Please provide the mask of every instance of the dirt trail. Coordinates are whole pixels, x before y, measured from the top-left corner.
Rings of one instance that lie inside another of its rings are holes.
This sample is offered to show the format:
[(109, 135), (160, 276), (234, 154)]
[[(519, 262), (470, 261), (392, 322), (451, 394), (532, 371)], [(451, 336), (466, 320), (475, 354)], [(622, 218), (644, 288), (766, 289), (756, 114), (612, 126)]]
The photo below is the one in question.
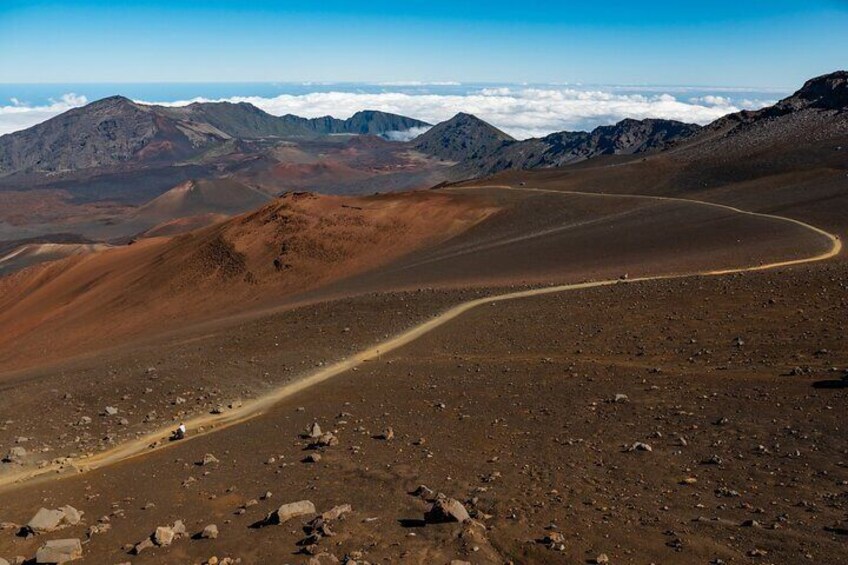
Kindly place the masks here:
[[(634, 198), (675, 201), (724, 209), (735, 213), (792, 223), (814, 232), (828, 240), (831, 246), (827, 251), (813, 256), (751, 266), (687, 273), (640, 277), (629, 279), (613, 279), (545, 287), (485, 297), (462, 303), (396, 336), (303, 378), (285, 385), (259, 398), (246, 402), (242, 406), (221, 414), (205, 414), (186, 421), (190, 436), (179, 443), (235, 425), (258, 416), (282, 400), (402, 347), (471, 310), (483, 305), (555, 293), (613, 285), (701, 276), (714, 276), (766, 270), (822, 261), (835, 257), (841, 252), (842, 242), (838, 237), (819, 228), (801, 221), (776, 215), (746, 211), (727, 205), (670, 197), (590, 193), (498, 185), (477, 188), (494, 188), (508, 190), (586, 195), (602, 198)], [(24, 482), (71, 476), (76, 472), (85, 472), (144, 455), (155, 449), (163, 449), (176, 443), (167, 441), (172, 429), (162, 429), (103, 452), (69, 462), (63, 465), (55, 464), (39, 469), (32, 469), (0, 476), (0, 490), (6, 490)]]

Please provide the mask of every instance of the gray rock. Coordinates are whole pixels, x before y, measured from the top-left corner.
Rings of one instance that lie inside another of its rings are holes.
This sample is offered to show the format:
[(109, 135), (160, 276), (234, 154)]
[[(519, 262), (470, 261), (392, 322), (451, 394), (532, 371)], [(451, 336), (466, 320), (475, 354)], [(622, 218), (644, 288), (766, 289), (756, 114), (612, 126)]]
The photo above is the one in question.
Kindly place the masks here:
[(117, 414), (119, 412), (117, 408), (111, 406), (107, 406), (104, 411), (104, 414), (108, 416), (113, 416)]
[(199, 536), (203, 539), (217, 539), (219, 534), (218, 527), (214, 524), (210, 524), (205, 527)]
[(36, 563), (41, 564), (60, 564), (75, 560), (82, 558), (82, 551), (81, 540), (76, 539), (64, 539), (48, 541), (37, 550), (36, 557)]

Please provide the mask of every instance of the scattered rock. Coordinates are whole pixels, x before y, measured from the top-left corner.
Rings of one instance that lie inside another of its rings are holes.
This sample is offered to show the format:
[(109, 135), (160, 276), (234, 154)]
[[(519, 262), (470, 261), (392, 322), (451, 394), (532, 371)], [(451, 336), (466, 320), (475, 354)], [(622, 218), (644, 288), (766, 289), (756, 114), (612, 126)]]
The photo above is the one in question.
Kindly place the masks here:
[(313, 439), (317, 439), (322, 435), (322, 431), (320, 426), (317, 422), (313, 422), (313, 423), (307, 430), (306, 437)]
[(341, 505), (338, 505), (325, 512), (321, 515), (322, 519), (328, 522), (336, 520), (343, 515), (347, 513), (352, 512), (352, 506), (349, 504), (345, 504)]
[(545, 545), (550, 549), (557, 551), (565, 551), (566, 548), (565, 543), (565, 539), (564, 535), (558, 532), (550, 532), (542, 538), (539, 542)]
[(339, 442), (337, 437), (331, 432), (326, 432), (328, 433), (321, 434), (310, 444), (309, 448), (315, 449), (333, 446), (338, 445)]
[[(323, 565), (339, 563), (339, 559), (334, 555), (330, 553), (324, 552), (320, 552), (310, 558), (307, 563), (309, 565)], [(349, 560), (345, 563), (352, 563)]]
[(641, 451), (652, 452), (652, 448), (649, 444), (641, 442), (635, 442), (626, 450), (630, 452), (637, 451)]
[(3, 457), (2, 462), (5, 463), (21, 463), (24, 457), (26, 457), (27, 453), (26, 449), (20, 446), (16, 446), (11, 448), (7, 454)]
[(203, 459), (197, 462), (197, 465), (201, 466), (205, 466), (217, 463), (219, 463), (219, 461), (212, 453), (208, 453), (204, 455)]
[(268, 515), (266, 522), (270, 524), (282, 524), (294, 518), (306, 515), (315, 514), (316, 510), (314, 505), (310, 500), (301, 501), (285, 504), (281, 506), (275, 511)]
[(82, 558), (82, 547), (80, 539), (68, 539), (52, 540), (48, 541), (39, 548), (36, 554), (36, 563), (41, 564), (60, 564), (75, 560)]
[(132, 552), (137, 555), (148, 549), (155, 547), (153, 541), (151, 538), (146, 538), (134, 546)]
[(425, 500), (432, 500), (435, 496), (436, 493), (431, 489), (425, 485), (420, 485), (414, 490), (409, 493), (413, 496), (421, 498)]
[(157, 527), (153, 534), (144, 540), (135, 545), (133, 551), (136, 555), (154, 546), (166, 547), (170, 545), (175, 541), (187, 535), (187, 531), (185, 525), (181, 520), (177, 520), (172, 526), (161, 526)]

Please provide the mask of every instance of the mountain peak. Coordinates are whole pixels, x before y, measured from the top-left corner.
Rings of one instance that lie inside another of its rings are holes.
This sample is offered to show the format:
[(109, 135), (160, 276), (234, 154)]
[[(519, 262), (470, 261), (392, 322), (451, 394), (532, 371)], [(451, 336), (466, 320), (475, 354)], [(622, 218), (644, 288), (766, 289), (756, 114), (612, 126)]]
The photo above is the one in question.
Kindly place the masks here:
[(439, 157), (446, 160), (460, 161), (482, 157), (496, 150), (505, 143), (515, 141), (511, 136), (473, 115), (465, 113), (458, 113), (452, 118), (435, 126), (414, 140), (414, 147), (422, 152)]
[(97, 109), (119, 109), (129, 107), (139, 107), (139, 105), (127, 97), (120, 95), (114, 95), (94, 101), (80, 108), (91, 110)]

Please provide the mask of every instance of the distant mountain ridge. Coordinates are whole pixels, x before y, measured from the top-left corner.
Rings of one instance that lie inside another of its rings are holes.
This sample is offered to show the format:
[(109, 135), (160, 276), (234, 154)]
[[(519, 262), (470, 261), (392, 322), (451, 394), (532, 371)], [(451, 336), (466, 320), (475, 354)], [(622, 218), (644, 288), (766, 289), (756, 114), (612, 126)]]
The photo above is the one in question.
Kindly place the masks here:
[(376, 135), (430, 128), (408, 144), (411, 149), (456, 164), (449, 175), (453, 178), (478, 177), (506, 170), (560, 167), (604, 155), (629, 155), (653, 153), (673, 148), (682, 158), (696, 151), (706, 151), (720, 141), (724, 152), (751, 151), (763, 143), (827, 137), (848, 121), (848, 71), (838, 71), (808, 80), (796, 93), (767, 108), (727, 115), (705, 126), (664, 119), (625, 120), (586, 132), (561, 131), (541, 138), (520, 141), (471, 114), (461, 113), (433, 127), (420, 120), (378, 111), (361, 111), (344, 120), (331, 117), (305, 118), (292, 115), (274, 116), (248, 103), (213, 102), (174, 107), (142, 105), (117, 95), (74, 109), (26, 130), (0, 137), (0, 178), (17, 173), (51, 174), (92, 169), (115, 170), (151, 165), (166, 166), (195, 162), (205, 155), (240, 153), (254, 156), (258, 145), (269, 139), (293, 137), (312, 138), (337, 134)]
[(0, 176), (16, 173), (51, 173), (110, 167), (169, 164), (198, 157), (208, 151), (236, 141), (280, 137), (315, 136), (338, 134), (367, 134), (378, 135), (430, 126), (425, 122), (393, 114), (375, 111), (362, 111), (345, 120), (328, 117), (309, 119), (290, 115), (277, 117), (247, 103), (214, 102), (210, 103), (195, 103), (182, 107), (168, 107), (139, 104), (121, 96), (112, 96), (69, 111), (28, 129), (0, 137)]
[(313, 118), (305, 118), (290, 114), (279, 117), (270, 114), (246, 102), (233, 103), (229, 102), (210, 102), (206, 103), (195, 103), (182, 107), (162, 107), (163, 111), (178, 119), (187, 119), (211, 125), (230, 136), (243, 139), (253, 139), (265, 137), (280, 137), (341, 134), (364, 135), (382, 135), (390, 132), (401, 131), (430, 126), (426, 122), (394, 114), (371, 110), (358, 111), (350, 118), (343, 120), (328, 116)]
[[(754, 111), (743, 111), (725, 116), (705, 126), (665, 119), (623, 120), (613, 125), (597, 127), (590, 132), (557, 132), (541, 138), (518, 141), (493, 135), (491, 131), (500, 131), (473, 116), (462, 118), (462, 124), (474, 123), (472, 136), (467, 133), (467, 127), (444, 127), (457, 119), (437, 125), (415, 142), (416, 147), (433, 155), (458, 161), (452, 174), (455, 179), (481, 177), (507, 170), (562, 167), (604, 155), (630, 155), (656, 153), (674, 148), (681, 159), (702, 158), (712, 152), (718, 157), (729, 159), (741, 153), (756, 151), (762, 146), (825, 139), (848, 132), (848, 71), (837, 71), (807, 81), (797, 92), (772, 106)], [(465, 158), (461, 158), (463, 148), (467, 150)]]
[(435, 126), (412, 142), (417, 150), (442, 158), (458, 162), (454, 172), (456, 177), (474, 177), (492, 174), (509, 169), (526, 169), (564, 166), (601, 155), (616, 154), (633, 154), (661, 150), (693, 135), (701, 129), (698, 125), (669, 120), (653, 119), (639, 120), (627, 119), (610, 126), (601, 126), (589, 132), (557, 132), (545, 137), (518, 141), (478, 118), (467, 114), (460, 114), (450, 120)]

